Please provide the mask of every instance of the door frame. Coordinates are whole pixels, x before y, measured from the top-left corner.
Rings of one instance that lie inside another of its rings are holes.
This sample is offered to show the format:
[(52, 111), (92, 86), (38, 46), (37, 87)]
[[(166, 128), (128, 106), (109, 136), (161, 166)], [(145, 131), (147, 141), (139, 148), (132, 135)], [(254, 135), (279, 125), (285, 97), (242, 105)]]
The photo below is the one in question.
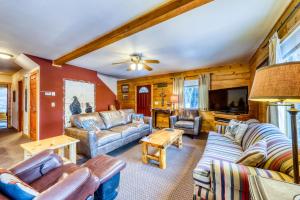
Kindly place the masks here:
[(29, 138), (31, 138), (30, 131), (30, 124), (31, 120), (30, 116), (31, 108), (30, 103), (31, 101), (30, 96), (31, 90), (30, 83), (30, 79), (32, 75), (36, 74), (36, 112), (36, 139), (37, 141), (40, 140), (40, 123), (39, 125), (40, 119), (40, 73), (39, 69), (34, 69), (28, 74), (28, 78), (27, 97), (27, 107), (28, 125), (28, 134)]
[(150, 85), (151, 91), (151, 105), (150, 112), (152, 117), (153, 102), (153, 92), (154, 94), (153, 89), (153, 84), (150, 83), (146, 84), (148, 83), (144, 83), (142, 84), (137, 84), (135, 87), (135, 93), (134, 91), (135, 97), (135, 111), (137, 114), (137, 102), (138, 94), (138, 90), (137, 88), (141, 86), (143, 86)]
[(19, 80), (18, 83), (18, 130), (19, 132), (23, 132), (24, 118), (24, 100), (23, 102), (24, 98), (24, 82), (23, 80)]

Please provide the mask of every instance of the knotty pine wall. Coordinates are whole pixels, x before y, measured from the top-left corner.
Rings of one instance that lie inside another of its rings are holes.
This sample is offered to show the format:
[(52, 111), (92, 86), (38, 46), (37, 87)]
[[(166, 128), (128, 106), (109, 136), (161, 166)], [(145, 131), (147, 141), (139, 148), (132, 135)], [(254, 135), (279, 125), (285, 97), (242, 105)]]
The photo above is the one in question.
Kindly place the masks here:
[[(144, 85), (152, 85), (152, 108), (168, 108), (167, 104), (170, 100), (170, 96), (172, 95), (173, 82), (173, 78), (178, 77), (184, 77), (187, 79), (197, 79), (200, 74), (207, 73), (211, 73), (211, 89), (215, 90), (220, 89), (236, 87), (247, 86), (249, 87), (250, 83), (250, 69), (248, 65), (242, 64), (234, 64), (230, 65), (220, 66), (206, 68), (176, 73), (165, 74), (132, 79), (118, 81), (118, 88), (117, 99), (119, 100), (121, 108), (131, 108), (136, 109), (136, 90), (137, 86)], [(211, 112), (200, 112), (204, 120), (202, 128), (202, 132), (203, 131), (207, 132), (214, 129), (213, 116)], [(162, 88), (158, 88), (157, 83), (168, 83), (167, 87), (163, 88), (166, 94), (164, 107), (161, 104), (161, 100), (160, 93), (162, 92)], [(168, 127), (169, 120), (166, 116), (162, 115), (158, 117), (158, 127)], [(124, 84), (128, 84), (129, 86), (128, 100), (123, 100), (122, 96), (121, 87)], [(159, 104), (155, 104), (156, 101)]]
[[(298, 26), (300, 25), (300, 11), (299, 7), (294, 13), (293, 11), (295, 8), (300, 2), (300, 0), (293, 0), (290, 4), (286, 10), (279, 19), (268, 35), (257, 50), (253, 57), (251, 58), (250, 63), (250, 72), (251, 76), (250, 81), (252, 86), (253, 77), (254, 79), (256, 69), (267, 59), (269, 55), (268, 42), (272, 35), (277, 31), (280, 39), (283, 40)], [(257, 102), (251, 102), (252, 114), (256, 116), (258, 120), (262, 122), (266, 122), (267, 120), (267, 103)]]

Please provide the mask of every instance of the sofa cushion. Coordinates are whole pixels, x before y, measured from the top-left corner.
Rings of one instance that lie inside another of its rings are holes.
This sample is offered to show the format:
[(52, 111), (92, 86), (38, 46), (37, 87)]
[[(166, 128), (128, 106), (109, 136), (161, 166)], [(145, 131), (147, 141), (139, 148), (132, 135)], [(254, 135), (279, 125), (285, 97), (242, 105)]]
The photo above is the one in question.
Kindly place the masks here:
[(99, 131), (101, 130), (100, 126), (102, 126), (98, 123), (99, 122), (92, 119), (88, 119), (81, 122), (81, 124), (82, 128), (87, 131)]
[(37, 196), (39, 193), (30, 186), (25, 183), (9, 171), (4, 169), (0, 169), (0, 192), (4, 194), (11, 199), (15, 199), (30, 200)]
[(202, 158), (201, 158), (193, 172), (193, 177), (196, 182), (200, 185), (208, 189), (210, 189), (210, 167), (213, 160), (222, 160), (230, 162), (234, 162), (238, 159), (239, 159), (243, 151), (242, 150), (241, 146), (240, 146), (230, 139), (221, 134), (212, 132), (210, 132), (208, 137), (206, 146)]
[(194, 127), (194, 122), (192, 121), (178, 121), (175, 123), (175, 127), (178, 128), (182, 128), (193, 129)]
[(235, 141), (240, 145), (241, 145), (242, 139), (248, 127), (248, 124), (245, 123), (240, 121), (234, 120), (232, 120), (228, 123), (230, 124), (226, 127), (225, 136)]
[(265, 163), (259, 167), (263, 167), (262, 168), (281, 172), (293, 176), (292, 145), (291, 140), (286, 137), (284, 133), (281, 132), (279, 128), (271, 124), (257, 123), (250, 124), (243, 138), (242, 143), (243, 149), (248, 149), (252, 145), (257, 142), (264, 139), (267, 143), (267, 151), (268, 157)]
[(97, 146), (102, 146), (115, 141), (119, 139), (121, 139), (121, 135), (122, 134), (118, 133), (108, 130), (103, 130), (101, 131), (100, 131), (96, 133), (97, 135)]
[(126, 124), (128, 125), (122, 125), (111, 128), (110, 130), (114, 132), (120, 133), (123, 136), (121, 137), (126, 137), (135, 133), (139, 131), (140, 131), (138, 127), (137, 126), (133, 126)]
[(195, 117), (199, 116), (199, 114), (198, 110), (182, 109), (178, 111), (178, 120), (181, 120), (192, 121), (196, 118)]
[(256, 143), (248, 148), (247, 150), (243, 152), (241, 156), (236, 162), (238, 164), (240, 164), (248, 166), (256, 167), (263, 163), (267, 158), (267, 144), (265, 140), (261, 140)]
[(119, 110), (119, 111), (123, 117), (126, 123), (126, 124), (131, 122), (132, 120), (132, 114), (134, 114), (134, 110), (132, 109), (123, 109)]
[(122, 112), (116, 111), (102, 111), (104, 112), (100, 112), (100, 116), (101, 116), (108, 130), (109, 129), (112, 127), (119, 125), (126, 124), (126, 122), (121, 113)]
[(76, 115), (71, 116), (70, 122), (71, 120), (71, 125), (72, 127), (83, 128), (82, 123), (84, 121), (88, 120), (92, 120), (96, 121), (99, 128), (103, 130), (106, 129), (105, 123), (104, 122), (100, 116), (99, 113), (95, 112), (93, 113), (88, 113)]

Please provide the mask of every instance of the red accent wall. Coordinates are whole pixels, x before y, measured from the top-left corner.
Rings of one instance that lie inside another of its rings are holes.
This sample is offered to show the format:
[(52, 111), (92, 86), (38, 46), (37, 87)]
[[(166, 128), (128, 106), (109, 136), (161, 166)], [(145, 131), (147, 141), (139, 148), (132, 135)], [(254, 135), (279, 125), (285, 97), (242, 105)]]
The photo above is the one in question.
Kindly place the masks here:
[[(64, 65), (60, 68), (52, 66), (52, 61), (45, 59), (33, 56), (28, 55), (33, 61), (40, 65), (40, 121), (39, 125), (40, 139), (43, 139), (55, 136), (61, 135), (63, 132), (63, 120), (64, 115), (63, 113), (64, 107), (63, 103), (64, 93), (63, 89), (64, 83), (64, 79), (85, 81), (93, 83), (96, 85), (96, 111), (102, 111), (108, 109), (108, 105), (113, 104), (116, 99), (116, 95), (97, 77), (97, 72), (95, 71), (82, 68), (70, 65)], [(42, 91), (51, 91), (57, 94), (54, 96), (45, 96)], [(56, 105), (54, 109), (51, 106), (51, 102), (55, 102)]]

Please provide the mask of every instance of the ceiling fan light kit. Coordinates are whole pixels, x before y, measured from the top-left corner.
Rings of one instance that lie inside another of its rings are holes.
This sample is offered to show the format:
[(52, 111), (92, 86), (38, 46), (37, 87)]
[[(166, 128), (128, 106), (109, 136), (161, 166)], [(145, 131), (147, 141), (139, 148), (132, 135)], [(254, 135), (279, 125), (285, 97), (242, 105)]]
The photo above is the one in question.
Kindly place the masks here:
[(13, 58), (13, 55), (7, 53), (1, 52), (0, 53), (0, 58), (3, 59), (7, 60)]
[(142, 57), (143, 57), (142, 54), (133, 54), (131, 55), (130, 56), (130, 60), (120, 62), (112, 63), (112, 65), (123, 64), (128, 63), (130, 64), (128, 69), (126, 70), (129, 71), (137, 71), (146, 70), (150, 71), (154, 70), (146, 63), (158, 64), (161, 62), (158, 60), (143, 60)]

